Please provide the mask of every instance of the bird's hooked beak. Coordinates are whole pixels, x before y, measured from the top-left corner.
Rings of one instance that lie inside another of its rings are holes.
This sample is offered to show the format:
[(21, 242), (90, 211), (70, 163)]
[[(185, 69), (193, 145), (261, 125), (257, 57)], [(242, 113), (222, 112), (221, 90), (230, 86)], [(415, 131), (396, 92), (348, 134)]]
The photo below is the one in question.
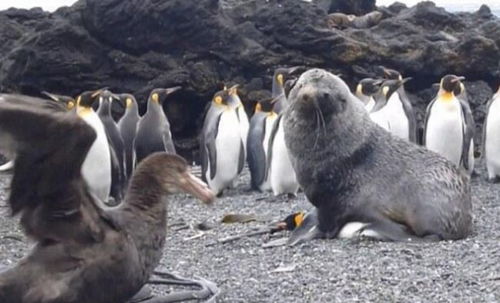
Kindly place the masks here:
[(205, 183), (195, 176), (188, 171), (186, 171), (181, 174), (179, 181), (179, 188), (183, 191), (187, 193), (191, 194), (206, 204), (212, 204), (215, 198), (214, 194), (208, 187)]

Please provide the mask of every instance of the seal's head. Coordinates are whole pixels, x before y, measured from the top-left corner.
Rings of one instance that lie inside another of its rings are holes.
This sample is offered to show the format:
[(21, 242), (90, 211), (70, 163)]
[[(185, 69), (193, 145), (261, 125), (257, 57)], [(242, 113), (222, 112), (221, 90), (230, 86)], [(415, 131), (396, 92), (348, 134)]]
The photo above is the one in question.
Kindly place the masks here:
[(291, 91), (289, 97), (290, 109), (303, 118), (312, 121), (317, 118), (317, 114), (321, 114), (321, 118), (327, 122), (331, 120), (332, 116), (337, 115), (345, 115), (349, 100), (354, 97), (351, 93), (345, 82), (338, 77), (322, 69), (312, 69), (302, 74)]

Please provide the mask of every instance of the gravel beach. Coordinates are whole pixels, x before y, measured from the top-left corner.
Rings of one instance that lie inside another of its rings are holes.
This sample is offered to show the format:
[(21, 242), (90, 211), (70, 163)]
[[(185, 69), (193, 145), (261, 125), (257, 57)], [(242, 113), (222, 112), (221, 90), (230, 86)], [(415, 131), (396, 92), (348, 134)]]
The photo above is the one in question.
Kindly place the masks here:
[[(164, 256), (158, 269), (172, 271), (186, 277), (200, 276), (216, 282), (221, 291), (217, 302), (490, 302), (500, 302), (500, 185), (490, 185), (483, 180), (484, 168), (479, 168), (479, 176), (472, 179), (475, 226), (473, 235), (465, 240), (418, 244), (377, 242), (363, 239), (343, 240), (317, 240), (291, 248), (287, 247), (263, 248), (261, 244), (286, 234), (255, 236), (223, 244), (216, 242), (221, 238), (262, 228), (271, 222), (281, 219), (294, 211), (310, 209), (302, 193), (294, 200), (249, 191), (249, 177), (246, 169), (236, 189), (229, 191), (211, 207), (207, 207), (189, 197), (182, 195), (171, 197), (168, 216), (169, 224), (167, 243), (164, 249)], [(6, 204), (10, 175), (0, 175), (0, 265), (11, 266), (28, 252), (29, 244), (20, 229), (16, 218), (10, 218)], [(259, 220), (247, 223), (221, 224), (221, 219), (228, 213), (253, 214)], [(214, 228), (202, 234), (196, 229), (187, 227), (205, 221)], [(157, 288), (156, 293), (162, 293), (166, 289)]]

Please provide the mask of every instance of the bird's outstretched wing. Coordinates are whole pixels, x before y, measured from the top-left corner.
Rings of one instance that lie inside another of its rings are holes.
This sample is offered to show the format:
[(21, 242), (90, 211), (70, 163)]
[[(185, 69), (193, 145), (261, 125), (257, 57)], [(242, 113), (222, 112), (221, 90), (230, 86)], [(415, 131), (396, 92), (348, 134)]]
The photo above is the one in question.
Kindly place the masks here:
[(70, 239), (78, 241), (79, 236), (92, 237), (95, 230), (92, 217), (96, 218), (97, 213), (89, 212), (85, 205), (92, 205), (93, 198), (89, 195), (81, 174), (81, 166), (87, 153), (96, 137), (95, 131), (82, 120), (71, 114), (52, 109), (33, 103), (32, 98), (18, 95), (0, 95), (0, 149), (10, 149), (17, 155), (13, 174), (9, 204), (13, 215), (21, 213), (21, 224), (28, 235), (38, 241), (50, 240), (55, 241)]

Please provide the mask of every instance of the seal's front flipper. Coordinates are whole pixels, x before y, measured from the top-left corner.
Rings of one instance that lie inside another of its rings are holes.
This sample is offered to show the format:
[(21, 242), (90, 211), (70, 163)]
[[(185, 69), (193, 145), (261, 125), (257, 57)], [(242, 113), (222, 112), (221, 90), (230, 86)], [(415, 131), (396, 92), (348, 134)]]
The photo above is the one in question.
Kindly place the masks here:
[(292, 232), (287, 242), (287, 245), (292, 246), (314, 239), (320, 238), (324, 237), (323, 233), (319, 230), (318, 225), (319, 224), (318, 217), (317, 209), (315, 208), (309, 212), (305, 215), (301, 224), (296, 227)]

